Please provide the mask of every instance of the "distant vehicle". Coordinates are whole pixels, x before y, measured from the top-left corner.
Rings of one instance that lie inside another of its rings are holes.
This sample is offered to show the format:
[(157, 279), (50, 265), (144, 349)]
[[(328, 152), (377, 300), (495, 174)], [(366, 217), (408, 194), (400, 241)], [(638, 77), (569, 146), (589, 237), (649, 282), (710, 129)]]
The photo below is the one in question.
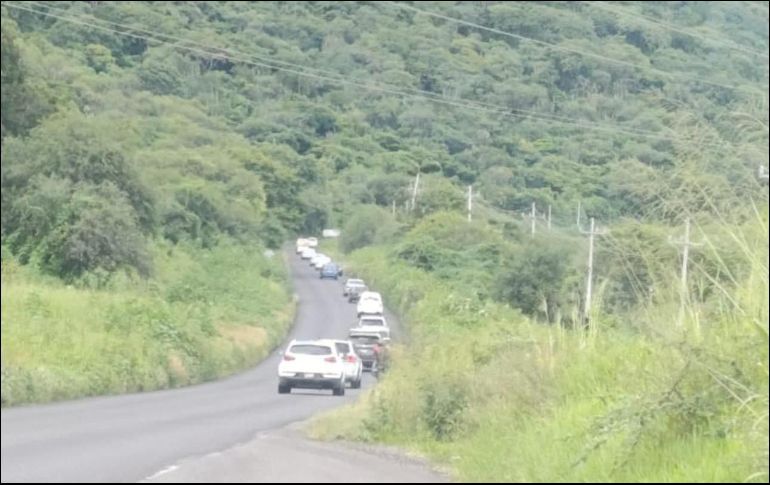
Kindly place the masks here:
[(321, 257), (317, 258), (313, 264), (312, 264), (315, 269), (320, 271), (326, 264), (331, 263), (331, 258), (325, 255), (321, 255)]
[(375, 292), (366, 291), (361, 294), (360, 299), (357, 305), (357, 316), (360, 317), (363, 315), (381, 315), (383, 312), (383, 303), (380, 294)]
[(340, 233), (340, 230), (336, 229), (324, 229), (322, 232), (322, 236), (325, 238), (334, 238), (339, 237)]
[(310, 248), (306, 248), (302, 250), (301, 254), (301, 258), (304, 260), (309, 260), (317, 255), (315, 249)]
[(339, 354), (335, 342), (327, 340), (303, 341), (294, 340), (290, 344), (281, 361), (278, 368), (278, 375), (279, 379), (278, 394), (289, 394), (293, 388), (332, 389), (334, 396), (343, 396), (345, 392), (345, 385), (346, 379), (345, 364)]
[(377, 366), (378, 353), (381, 352), (383, 344), (382, 338), (378, 333), (363, 331), (354, 328), (349, 331), (349, 339), (352, 343), (357, 354), (361, 360), (364, 371), (370, 371)]
[(318, 241), (316, 237), (311, 237), (307, 238), (308, 247), (312, 248), (316, 248), (318, 245)]
[(361, 386), (363, 367), (362, 361), (356, 352), (352, 342), (345, 340), (334, 340), (338, 353), (344, 361), (346, 381), (350, 383), (352, 389), (359, 389)]
[(359, 302), (361, 294), (368, 291), (368, 287), (365, 285), (360, 286), (351, 286), (348, 291), (348, 301), (351, 303)]
[(337, 280), (343, 273), (343, 269), (335, 263), (326, 263), (322, 268), (320, 274), (320, 278), (324, 279), (328, 278)]
[(321, 253), (316, 252), (316, 254), (312, 257), (310, 259), (309, 263), (311, 266), (315, 266), (316, 262), (320, 260), (327, 257), (327, 256)]
[(384, 316), (378, 315), (365, 315), (360, 318), (358, 322), (358, 327), (383, 327), (388, 328), (388, 324)]
[(364, 280), (355, 278), (348, 278), (343, 288), (343, 296), (348, 296), (349, 291), (351, 286), (357, 286), (361, 287), (365, 286)]
[(296, 254), (300, 254), (304, 249), (309, 247), (309, 243), (307, 239), (303, 238), (298, 238), (296, 242)]

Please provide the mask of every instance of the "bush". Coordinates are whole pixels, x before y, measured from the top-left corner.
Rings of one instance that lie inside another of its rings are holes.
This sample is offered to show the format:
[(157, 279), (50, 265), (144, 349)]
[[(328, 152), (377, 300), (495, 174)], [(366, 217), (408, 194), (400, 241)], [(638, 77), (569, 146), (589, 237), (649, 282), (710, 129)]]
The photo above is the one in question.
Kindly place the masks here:
[(340, 240), (341, 249), (346, 253), (352, 252), (353, 250), (377, 243), (378, 244), (389, 242), (398, 230), (398, 225), (391, 214), (387, 211), (379, 207), (370, 205), (363, 205), (356, 211), (344, 227), (342, 233)]

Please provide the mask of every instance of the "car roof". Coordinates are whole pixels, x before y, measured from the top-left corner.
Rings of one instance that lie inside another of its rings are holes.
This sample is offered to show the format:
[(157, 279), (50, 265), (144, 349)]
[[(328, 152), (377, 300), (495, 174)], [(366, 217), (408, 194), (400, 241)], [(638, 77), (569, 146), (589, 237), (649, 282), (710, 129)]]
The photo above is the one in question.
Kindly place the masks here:
[(361, 294), (362, 299), (366, 299), (367, 297), (381, 299), (381, 295), (377, 292), (370, 291), (362, 292), (362, 296)]
[(289, 347), (297, 345), (311, 345), (326, 346), (330, 346), (333, 342), (332, 340), (319, 339), (315, 340), (294, 340), (290, 342)]

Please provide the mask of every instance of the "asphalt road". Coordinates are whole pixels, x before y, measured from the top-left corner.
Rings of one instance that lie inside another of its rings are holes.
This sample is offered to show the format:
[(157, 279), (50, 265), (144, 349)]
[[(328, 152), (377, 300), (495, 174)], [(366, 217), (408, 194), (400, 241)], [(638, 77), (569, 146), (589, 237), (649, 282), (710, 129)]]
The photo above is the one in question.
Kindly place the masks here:
[[(276, 371), (281, 355), (279, 349), (253, 369), (220, 381), (174, 390), (93, 398), (54, 404), (5, 409), (1, 411), (2, 458), (1, 481), (48, 482), (95, 482), (108, 481), (135, 482), (158, 476), (186, 465), (187, 474), (177, 476), (178, 480), (193, 481), (198, 477), (212, 479), (202, 471), (214, 455), (220, 457), (219, 466), (231, 471), (229, 478), (244, 481), (348, 481), (366, 481), (365, 476), (357, 479), (344, 450), (336, 447), (336, 462), (346, 462), (348, 466), (336, 470), (329, 456), (330, 445), (303, 441), (296, 435), (286, 435), (283, 427), (355, 399), (360, 391), (348, 389), (345, 397), (333, 397), (330, 391), (294, 390), (291, 395), (278, 395)], [(299, 298), (298, 312), (289, 339), (344, 337), (355, 320), (355, 306), (342, 298), (340, 282), (319, 279), (317, 273), (292, 253), (290, 259), (295, 291)], [(422, 480), (406, 468), (394, 465), (391, 458), (370, 452), (371, 463), (362, 463), (361, 472), (377, 467), (391, 471), (383, 479), (395, 481)], [(274, 465), (271, 472), (255, 469), (253, 459), (237, 462), (245, 449)], [(364, 388), (373, 384), (375, 379), (365, 373)], [(313, 469), (327, 471), (323, 476), (306, 473)], [(297, 466), (308, 460), (314, 463), (307, 467)], [(266, 447), (266, 437), (274, 444)], [(295, 466), (285, 466), (286, 460)]]

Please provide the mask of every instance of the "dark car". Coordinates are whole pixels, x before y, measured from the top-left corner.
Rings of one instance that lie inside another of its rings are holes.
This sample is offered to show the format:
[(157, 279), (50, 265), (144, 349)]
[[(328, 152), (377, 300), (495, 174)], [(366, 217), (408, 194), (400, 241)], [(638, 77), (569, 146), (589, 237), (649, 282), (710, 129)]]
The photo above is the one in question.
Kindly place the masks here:
[(361, 360), (365, 371), (372, 371), (377, 368), (378, 354), (381, 350), (382, 344), (380, 335), (375, 333), (361, 332), (350, 330), (349, 339), (353, 344), (355, 352)]
[(337, 280), (343, 273), (342, 268), (335, 263), (328, 263), (322, 267), (320, 274), (320, 278), (324, 279), (328, 278)]

